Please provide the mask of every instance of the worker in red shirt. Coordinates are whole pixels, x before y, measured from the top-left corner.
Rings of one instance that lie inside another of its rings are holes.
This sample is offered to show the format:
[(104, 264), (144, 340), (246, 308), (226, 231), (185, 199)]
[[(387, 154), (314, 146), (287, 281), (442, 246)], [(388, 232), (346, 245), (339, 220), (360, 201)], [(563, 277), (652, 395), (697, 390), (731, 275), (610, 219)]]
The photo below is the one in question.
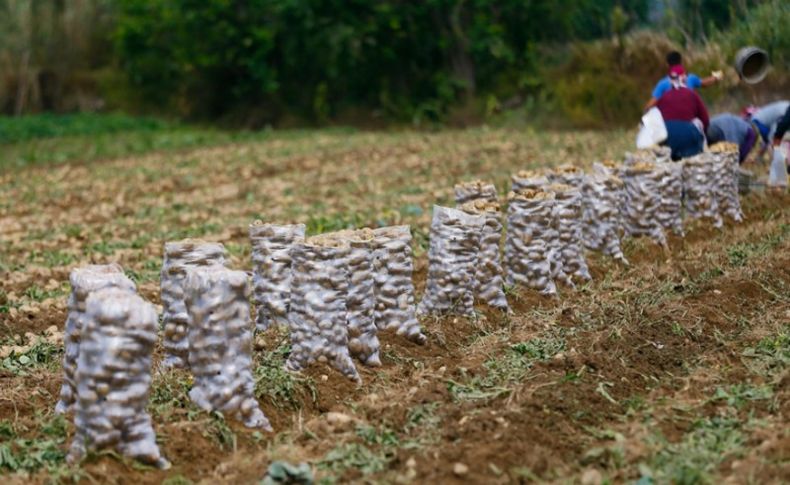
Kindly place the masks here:
[(709, 117), (706, 107), (697, 93), (685, 85), (686, 74), (683, 66), (677, 65), (671, 67), (669, 74), (671, 89), (665, 92), (657, 102), (657, 106), (661, 113), (666, 125), (668, 137), (666, 143), (671, 148), (673, 160), (693, 156), (703, 151), (705, 138), (704, 134), (709, 124)]

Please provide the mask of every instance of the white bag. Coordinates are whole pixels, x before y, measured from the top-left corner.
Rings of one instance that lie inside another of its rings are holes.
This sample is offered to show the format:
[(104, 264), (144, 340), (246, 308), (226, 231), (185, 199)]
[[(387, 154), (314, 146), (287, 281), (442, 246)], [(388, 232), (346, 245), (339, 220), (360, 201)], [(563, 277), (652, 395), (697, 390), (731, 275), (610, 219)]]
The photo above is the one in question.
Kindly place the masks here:
[(774, 147), (773, 152), (773, 157), (770, 169), (768, 183), (767, 185), (773, 187), (787, 187), (788, 183), (787, 178), (787, 170), (785, 161), (786, 155), (782, 146)]
[(657, 107), (653, 107), (643, 115), (640, 126), (640, 130), (636, 139), (636, 145), (638, 149), (644, 149), (659, 144), (667, 139), (668, 134), (666, 128), (662, 115)]

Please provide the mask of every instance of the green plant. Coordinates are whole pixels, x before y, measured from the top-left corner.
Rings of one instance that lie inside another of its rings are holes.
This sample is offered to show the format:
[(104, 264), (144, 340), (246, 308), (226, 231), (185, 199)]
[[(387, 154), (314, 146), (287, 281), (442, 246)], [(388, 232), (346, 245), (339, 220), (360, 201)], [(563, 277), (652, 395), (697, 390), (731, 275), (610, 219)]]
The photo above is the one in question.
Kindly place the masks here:
[(295, 410), (302, 408), (305, 397), (315, 401), (317, 391), (314, 383), (311, 378), (288, 372), (284, 369), (284, 364), (290, 349), (289, 344), (282, 344), (272, 351), (267, 351), (256, 354), (255, 365), (253, 372), (255, 383), (255, 394), (257, 398), (267, 397), (275, 406), (281, 409), (287, 407)]
[(43, 367), (52, 367), (58, 363), (63, 351), (62, 347), (57, 346), (44, 340), (38, 339), (32, 346), (22, 353), (13, 353), (2, 360), (0, 367), (16, 375), (23, 376), (28, 374), (30, 370)]

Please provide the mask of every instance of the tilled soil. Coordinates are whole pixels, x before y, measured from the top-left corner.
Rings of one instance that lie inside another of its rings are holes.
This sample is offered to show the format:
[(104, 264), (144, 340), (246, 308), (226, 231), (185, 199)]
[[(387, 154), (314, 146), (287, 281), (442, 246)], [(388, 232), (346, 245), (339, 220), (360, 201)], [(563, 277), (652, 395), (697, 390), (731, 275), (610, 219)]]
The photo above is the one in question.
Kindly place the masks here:
[[(185, 394), (190, 381), (187, 373), (155, 377), (151, 411), (163, 454), (174, 464), (169, 471), (150, 470), (105, 453), (89, 457), (77, 471), (64, 467), (11, 475), (11, 481), (41, 483), (61, 474), (101, 483), (159, 483), (166, 479), (211, 483), (256, 483), (273, 460), (309, 461), (318, 477), (339, 482), (432, 483), (627, 482), (650, 476), (657, 482), (780, 483), (790, 480), (790, 433), (787, 428), (790, 301), (790, 196), (752, 193), (743, 199), (745, 222), (716, 230), (688, 220), (686, 238), (670, 238), (671, 255), (643, 239), (623, 244), (629, 268), (591, 254), (588, 260), (594, 281), (550, 299), (522, 289), (509, 293), (512, 315), (479, 306), (479, 318), (441, 317), (422, 320), (429, 342), (421, 347), (390, 334), (382, 335), (382, 368), (359, 368), (364, 383), (358, 387), (327, 367), (315, 366), (295, 382), (275, 372), (260, 373), (260, 403), (276, 431), (271, 435), (257, 433), (194, 409)], [(235, 267), (250, 268), (245, 226), (253, 219), (306, 222), (314, 233), (348, 224), (411, 223), (415, 231), (415, 285), (420, 296), (426, 273), (425, 241), (432, 202), (449, 203), (454, 181), (490, 177), (502, 192), (509, 172), (553, 161), (588, 163), (594, 158), (615, 158), (625, 147), (616, 135), (587, 134), (535, 135), (492, 130), (420, 135), (317, 135), (312, 139), (228, 146), (164, 156), (160, 154), (45, 170), (29, 170), (3, 176), (0, 211), (3, 247), (0, 340), (64, 325), (68, 272), (82, 263), (116, 261), (134, 273), (141, 295), (159, 305), (158, 276), (163, 241), (195, 235), (227, 244)], [(24, 376), (0, 367), (0, 420), (11, 423), (17, 437), (42, 440), (42, 423), (50, 419), (60, 386), (59, 354), (54, 364), (31, 367)], [(283, 357), (284, 332), (271, 331), (258, 336), (256, 362), (262, 367)], [(767, 342), (779, 342), (772, 358), (753, 357)], [(74, 431), (69, 424), (59, 449), (65, 450)], [(2, 474), (12, 471), (0, 461)]]

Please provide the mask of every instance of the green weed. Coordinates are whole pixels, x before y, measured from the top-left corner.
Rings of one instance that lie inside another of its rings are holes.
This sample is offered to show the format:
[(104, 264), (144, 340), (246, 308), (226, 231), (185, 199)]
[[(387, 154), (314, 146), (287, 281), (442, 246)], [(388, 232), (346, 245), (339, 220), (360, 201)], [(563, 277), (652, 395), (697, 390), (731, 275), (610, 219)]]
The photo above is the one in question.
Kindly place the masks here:
[(155, 374), (151, 387), (150, 395), (147, 409), (154, 416), (162, 416), (169, 420), (178, 409), (186, 413), (188, 419), (192, 419), (199, 414), (199, 410), (194, 404), (189, 396), (191, 385), (190, 379), (185, 372), (177, 371), (161, 373)]
[(736, 419), (723, 417), (699, 419), (679, 443), (670, 443), (661, 437), (655, 437), (660, 448), (649, 462), (639, 467), (643, 476), (642, 480), (651, 480), (657, 483), (672, 483), (680, 485), (704, 483), (711, 482), (711, 473), (721, 462), (730, 457), (740, 455), (745, 438), (741, 428), (742, 423)]
[(52, 368), (60, 361), (63, 350), (62, 347), (56, 346), (46, 341), (39, 339), (30, 349), (23, 353), (18, 354), (14, 353), (3, 359), (0, 365), (1, 368), (18, 376), (25, 376), (32, 370), (38, 368)]
[(204, 436), (213, 440), (218, 446), (220, 450), (235, 452), (237, 448), (237, 436), (228, 425), (223, 415), (219, 412), (214, 412), (210, 413), (210, 422)]
[(270, 402), (280, 409), (289, 408), (296, 410), (301, 408), (304, 404), (304, 399), (309, 397), (314, 403), (317, 397), (317, 390), (311, 378), (286, 371), (283, 366), (290, 351), (290, 345), (284, 344), (271, 351), (256, 353), (254, 372), (255, 384), (255, 393), (257, 398), (267, 397)]
[(513, 385), (522, 380), (528, 371), (536, 362), (546, 360), (565, 348), (565, 339), (557, 335), (544, 338), (539, 338), (511, 345), (501, 356), (492, 358), (486, 361), (483, 366), (486, 372), (483, 376), (468, 377), (462, 382), (448, 381), (448, 389), (456, 400), (467, 400), (490, 399), (510, 392)]
[(55, 416), (41, 424), (42, 435), (38, 435), (32, 438), (19, 438), (7, 424), (0, 424), (1, 428), (7, 439), (0, 443), (0, 470), (4, 470), (12, 473), (17, 472), (34, 472), (44, 467), (50, 472), (65, 465), (65, 452), (61, 449), (67, 437), (65, 419), (61, 416)]
[(765, 386), (755, 387), (745, 383), (741, 383), (725, 387), (717, 387), (714, 395), (710, 400), (714, 402), (723, 401), (729, 406), (735, 407), (736, 409), (740, 409), (745, 406), (748, 402), (762, 400), (769, 400), (773, 395), (773, 389), (769, 386)]

